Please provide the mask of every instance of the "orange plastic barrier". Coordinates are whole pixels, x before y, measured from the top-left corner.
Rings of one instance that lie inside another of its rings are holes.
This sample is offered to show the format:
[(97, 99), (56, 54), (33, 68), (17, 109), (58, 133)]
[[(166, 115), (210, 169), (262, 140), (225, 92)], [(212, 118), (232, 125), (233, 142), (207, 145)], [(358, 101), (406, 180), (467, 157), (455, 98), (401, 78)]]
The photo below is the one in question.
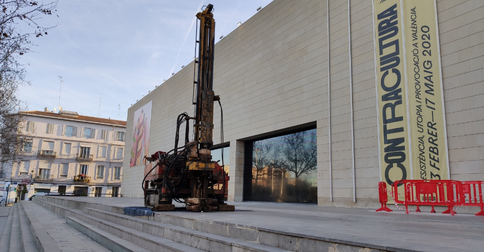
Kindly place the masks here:
[[(416, 212), (421, 212), (420, 206), (429, 204), (432, 208), (430, 212), (435, 213), (434, 206), (447, 206), (447, 209), (443, 213), (455, 214), (454, 206), (476, 206), (480, 207), (480, 211), (475, 215), (480, 216), (484, 216), (484, 202), (483, 198), (484, 188), (484, 181), (467, 181), (445, 180), (402, 180), (394, 182), (391, 193), (395, 196), (395, 203), (404, 204), (407, 215), (409, 212), (408, 205), (416, 205)], [(392, 211), (385, 206), (388, 201), (388, 194), (387, 187), (385, 182), (379, 182), (379, 198), (382, 205), (377, 211)], [(399, 199), (398, 195), (404, 195), (403, 200)]]

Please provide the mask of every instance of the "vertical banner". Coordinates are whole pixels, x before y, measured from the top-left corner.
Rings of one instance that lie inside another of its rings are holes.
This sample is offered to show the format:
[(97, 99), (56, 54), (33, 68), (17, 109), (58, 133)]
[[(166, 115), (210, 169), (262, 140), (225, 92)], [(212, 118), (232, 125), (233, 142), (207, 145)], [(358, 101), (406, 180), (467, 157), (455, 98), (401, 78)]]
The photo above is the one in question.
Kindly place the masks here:
[(376, 80), (379, 135), (380, 165), (381, 177), (388, 185), (392, 185), (394, 181), (411, 178), (410, 157), (409, 130), (408, 126), (406, 94), (406, 78), (404, 62), (404, 49), (402, 24), (403, 20), (401, 10), (400, 1), (392, 0), (383, 1), (379, 0), (374, 0), (373, 4), (374, 8), (374, 19)]
[(132, 145), (130, 161), (130, 167), (141, 165), (145, 156), (149, 155), (148, 150), (149, 146), (150, 128), (151, 115), (152, 105), (152, 100), (134, 113), (134, 117), (132, 137)]
[(449, 179), (447, 155), (447, 151), (443, 101), (443, 89), (441, 73), (440, 56), (438, 38), (438, 26), (436, 17), (435, 0), (404, 0), (405, 48), (408, 83), (408, 102), (411, 133), (413, 168), (413, 179)]
[(381, 179), (391, 186), (395, 180), (406, 179), (449, 179), (443, 99), (443, 94), (435, 0), (373, 0), (374, 28), (375, 58), (377, 85), (380, 164)]

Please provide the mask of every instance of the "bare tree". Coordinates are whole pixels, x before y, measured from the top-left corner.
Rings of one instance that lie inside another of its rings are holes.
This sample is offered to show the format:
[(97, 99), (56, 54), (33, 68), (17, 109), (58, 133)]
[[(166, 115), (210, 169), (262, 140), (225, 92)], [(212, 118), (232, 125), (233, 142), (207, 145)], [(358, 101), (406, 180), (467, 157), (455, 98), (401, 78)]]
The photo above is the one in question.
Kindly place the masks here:
[(253, 165), (256, 169), (255, 183), (257, 184), (261, 174), (264, 168), (268, 167), (274, 159), (273, 158), (273, 146), (272, 141), (255, 141), (253, 147)]
[(281, 152), (284, 158), (278, 162), (278, 166), (287, 170), (294, 173), (297, 180), (301, 175), (309, 173), (317, 169), (317, 156), (316, 135), (313, 131), (309, 134), (305, 131), (283, 136), (284, 147)]
[(46, 3), (37, 1), (17, 0), (0, 0), (0, 104), (0, 134), (1, 162), (12, 161), (16, 159), (19, 147), (21, 143), (21, 137), (17, 136), (19, 125), (22, 119), (19, 112), (26, 109), (26, 105), (17, 99), (18, 85), (25, 85), (30, 83), (25, 78), (25, 67), (18, 61), (20, 56), (28, 53), (32, 45), (31, 38), (47, 35), (47, 30), (54, 27), (45, 27), (38, 23), (42, 16), (52, 15), (56, 10), (57, 1)]

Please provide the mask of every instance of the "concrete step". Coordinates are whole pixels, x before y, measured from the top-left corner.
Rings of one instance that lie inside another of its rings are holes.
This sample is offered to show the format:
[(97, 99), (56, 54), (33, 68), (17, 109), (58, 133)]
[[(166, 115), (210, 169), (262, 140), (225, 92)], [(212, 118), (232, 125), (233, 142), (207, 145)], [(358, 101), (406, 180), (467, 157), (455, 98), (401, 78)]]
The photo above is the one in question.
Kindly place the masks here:
[(21, 236), (21, 232), (19, 216), (19, 204), (14, 204), (12, 207), (11, 211), (13, 211), (13, 221), (11, 231), (9, 247), (9, 251), (24, 251), (24, 249)]
[(15, 204), (18, 205), (19, 217), (21, 233), (22, 242), (24, 250), (24, 251), (33, 252), (38, 252), (39, 250), (37, 246), (36, 240), (34, 239), (33, 232), (30, 220), (26, 214), (26, 213), (23, 206), (25, 204), (22, 202)]
[(43, 251), (50, 251), (53, 249), (45, 249), (46, 245), (50, 244), (54, 246), (57, 246), (60, 251), (68, 252), (77, 251), (87, 251), (106, 252), (110, 251), (97, 242), (93, 240), (67, 223), (65, 218), (50, 211), (32, 202), (25, 202), (26, 204), (23, 203), (25, 209), (31, 216), (33, 220), (32, 224), (38, 223), (34, 226), (41, 226), (41, 230), (35, 232), (36, 238), (42, 238), (41, 234), (47, 235), (51, 243), (46, 243), (42, 241), (44, 247)]
[(68, 224), (75, 228), (86, 235), (106, 248), (112, 251), (125, 252), (148, 252), (149, 250), (144, 249), (134, 244), (103, 230), (78, 219), (74, 217), (68, 217), (66, 220)]
[(84, 208), (83, 211), (89, 216), (93, 216), (105, 220), (143, 232), (158, 236), (206, 251), (282, 251), (288, 251), (282, 249), (263, 245), (253, 242), (242, 241), (236, 238), (229, 238), (227, 237), (182, 227), (139, 218), (121, 214), (114, 213), (92, 208)]
[[(68, 223), (73, 225), (73, 227), (87, 228), (87, 224), (95, 227), (101, 230), (106, 231), (112, 234), (136, 245), (144, 249), (151, 251), (155, 251), (196, 252), (204, 251), (175, 242), (171, 240), (143, 232), (105, 220), (92, 216), (90, 216), (77, 209), (73, 209), (46, 201), (36, 201), (43, 207), (68, 219)], [(117, 243), (113, 239), (110, 243)], [(85, 231), (89, 233), (93, 231)], [(110, 238), (107, 235), (106, 238)]]
[(259, 227), (236, 224), (219, 221), (213, 221), (196, 219), (179, 216), (168, 213), (163, 213), (147, 218), (154, 221), (173, 225), (201, 232), (218, 235), (249, 242), (256, 242), (262, 245), (292, 251), (318, 251), (314, 248), (323, 247), (330, 247), (334, 246), (331, 241), (323, 240), (318, 237), (309, 237), (294, 233), (278, 231)]
[(134, 244), (150, 251), (185, 252), (198, 252), (203, 251), (181, 244), (177, 243), (173, 241), (149, 234), (141, 232), (137, 230), (120, 225), (114, 223), (90, 216), (84, 214), (80, 214), (76, 217), (78, 218), (68, 217), (71, 223), (81, 224), (75, 221), (75, 219), (79, 219), (87, 223), (95, 226), (116, 236), (131, 242)]
[[(36, 248), (40, 251), (59, 252), (61, 251), (56, 243), (49, 234), (48, 234), (43, 226), (35, 216), (34, 213), (35, 210), (34, 203), (29, 201), (23, 201), (19, 204), (21, 204), (26, 217), (25, 219), (29, 222), (27, 224), (32, 236), (32, 240), (35, 244)], [(30, 250), (25, 250), (28, 251)]]
[[(50, 202), (59, 205), (67, 207), (71, 209), (77, 209), (81, 210), (86, 207), (88, 207), (116, 213), (123, 213), (123, 207), (119, 207), (100, 204), (95, 203), (78, 201), (66, 199), (66, 197), (46, 196), (41, 196), (39, 197), (35, 197), (34, 200), (35, 203), (44, 202)], [(74, 197), (77, 198), (85, 198), (83, 197)]]
[(9, 248), (11, 232), (13, 220), (13, 214), (12, 207), (4, 207), (9, 209), (9, 211), (7, 219), (5, 223), (5, 227), (4, 227), (2, 235), (0, 238), (0, 248)]

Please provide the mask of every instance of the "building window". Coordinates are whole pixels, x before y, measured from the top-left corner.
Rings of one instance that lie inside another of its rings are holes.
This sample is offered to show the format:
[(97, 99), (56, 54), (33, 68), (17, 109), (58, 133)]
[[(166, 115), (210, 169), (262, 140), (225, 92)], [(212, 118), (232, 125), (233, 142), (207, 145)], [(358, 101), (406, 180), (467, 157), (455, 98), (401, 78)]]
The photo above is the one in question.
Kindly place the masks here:
[(79, 157), (83, 159), (89, 159), (90, 157), (90, 147), (81, 147), (80, 150)]
[(224, 169), (227, 174), (229, 173), (229, 169), (230, 151), (230, 146), (226, 147), (224, 147), (216, 149), (211, 150), (212, 160), (213, 160), (219, 163), (220, 166), (224, 165)]
[(54, 142), (50, 141), (43, 141), (42, 144), (41, 154), (44, 155), (54, 155)]
[(114, 197), (118, 197), (119, 193), (119, 187), (113, 187), (112, 190), (112, 195), (110, 196)]
[(98, 157), (102, 158), (106, 158), (106, 153), (107, 147), (105, 146), (100, 146), (99, 149)]
[(66, 186), (60, 186), (59, 184), (58, 189), (58, 193), (61, 195), (65, 195), (66, 193)]
[(60, 176), (63, 177), (67, 177), (68, 173), (69, 165), (68, 163), (62, 163), (60, 169)]
[(107, 135), (108, 131), (107, 130), (103, 130), (101, 131), (101, 135), (100, 139), (107, 140), (107, 139), (108, 133)]
[(68, 125), (66, 127), (65, 125), (64, 135), (69, 137), (73, 137), (77, 136), (77, 127)]
[(76, 196), (88, 196), (88, 187), (81, 187), (75, 186), (74, 189), (73, 194)]
[(53, 134), (54, 128), (54, 124), (48, 123), (47, 126), (46, 130), (46, 134)]
[(30, 161), (22, 161), (24, 162), (20, 162), (20, 164), (19, 171), (20, 175), (27, 175), (30, 167)]
[(244, 200), (253, 201), (287, 202), (300, 203), (317, 203), (317, 153), (316, 128), (311, 130), (303, 131), (276, 137), (250, 142), (246, 142), (246, 160), (244, 170)]
[(50, 177), (50, 169), (39, 169), (39, 179), (44, 180), (48, 180)]
[(95, 129), (89, 128), (84, 128), (83, 131), (83, 137), (86, 138), (94, 138), (95, 136)]
[(95, 187), (95, 197), (101, 197), (102, 195), (102, 187)]
[(5, 147), (3, 148), (2, 149), (2, 154), (9, 154), (10, 152), (10, 148), (9, 147)]
[(86, 175), (88, 174), (88, 165), (82, 164), (80, 166), (80, 170), (79, 174)]
[(39, 165), (39, 173), (38, 178), (42, 180), (46, 180), (50, 179), (50, 172), (52, 164), (53, 163), (47, 162), (40, 162)]
[(35, 122), (29, 121), (27, 121), (26, 128), (26, 132), (34, 132), (34, 128)]
[(116, 140), (119, 141), (125, 141), (125, 132), (117, 131), (116, 134)]
[(23, 151), (26, 152), (31, 152), (32, 150), (32, 141), (28, 140), (24, 142), (23, 145)]
[(121, 148), (117, 148), (115, 159), (122, 159), (123, 157), (123, 150), (125, 149)]
[(71, 153), (71, 145), (72, 147), (71, 143), (64, 143), (64, 149), (63, 147), (64, 154), (70, 155)]
[(101, 180), (104, 176), (104, 166), (98, 165), (97, 169), (96, 178), (101, 178)]
[(121, 176), (121, 167), (115, 167), (114, 172), (114, 179), (119, 180)]
[[(6, 167), (6, 163), (4, 162), (0, 162), (0, 171), (5, 171)], [(3, 174), (5, 173), (1, 172), (0, 173), (0, 178), (5, 178)]]

